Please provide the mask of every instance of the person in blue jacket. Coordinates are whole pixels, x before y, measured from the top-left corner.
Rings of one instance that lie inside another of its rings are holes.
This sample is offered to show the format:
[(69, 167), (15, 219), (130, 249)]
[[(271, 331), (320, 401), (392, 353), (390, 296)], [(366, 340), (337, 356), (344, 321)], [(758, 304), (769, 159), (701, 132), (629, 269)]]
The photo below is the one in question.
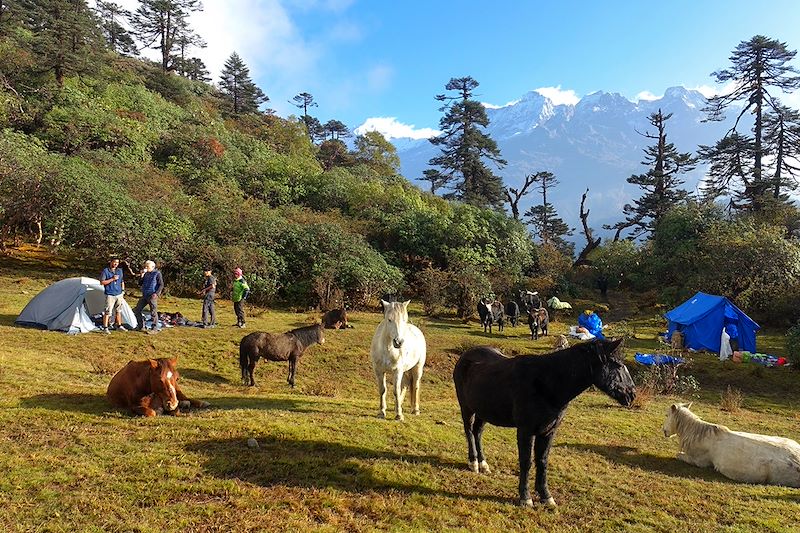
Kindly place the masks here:
[(600, 317), (591, 310), (586, 310), (578, 317), (579, 331), (583, 328), (587, 332), (600, 339), (605, 339), (602, 332), (603, 326)]
[(134, 313), (138, 321), (137, 330), (143, 329), (144, 323), (142, 312), (145, 307), (149, 305), (152, 317), (152, 325), (151, 330), (154, 332), (158, 330), (158, 315), (157, 306), (158, 300), (162, 293), (164, 286), (163, 278), (161, 272), (155, 268), (155, 264), (152, 260), (145, 261), (145, 267), (141, 274), (141, 285), (142, 295), (134, 309)]
[(125, 331), (126, 329), (122, 323), (121, 314), (121, 306), (124, 302), (124, 293), (125, 287), (123, 270), (119, 267), (120, 263), (119, 259), (115, 257), (109, 261), (109, 265), (101, 271), (100, 282), (104, 289), (105, 299), (105, 303), (103, 315), (103, 323), (102, 332), (110, 334), (109, 325), (111, 314), (113, 313), (115, 318), (113, 330)]

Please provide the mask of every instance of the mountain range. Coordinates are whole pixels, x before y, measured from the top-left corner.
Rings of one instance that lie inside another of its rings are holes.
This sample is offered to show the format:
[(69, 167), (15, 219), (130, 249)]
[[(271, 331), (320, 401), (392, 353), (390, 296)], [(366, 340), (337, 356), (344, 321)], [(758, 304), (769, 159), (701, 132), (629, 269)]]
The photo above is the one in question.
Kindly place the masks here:
[[(494, 172), (503, 177), (504, 186), (518, 188), (524, 183), (525, 175), (539, 171), (551, 171), (560, 182), (548, 195), (560, 216), (572, 227), (580, 228), (579, 211), (581, 196), (588, 187), (587, 206), (590, 210), (589, 225), (602, 234), (601, 226), (623, 220), (622, 207), (642, 194), (639, 188), (626, 182), (631, 175), (644, 173), (648, 168), (642, 164), (645, 148), (654, 144), (655, 140), (645, 137), (644, 133), (655, 133), (655, 129), (648, 121), (648, 115), (659, 110), (673, 115), (666, 123), (667, 141), (674, 143), (678, 151), (696, 153), (699, 144), (712, 145), (731, 128), (732, 118), (719, 122), (703, 122), (706, 99), (700, 92), (682, 87), (671, 87), (658, 99), (633, 102), (619, 94), (600, 91), (585, 96), (575, 104), (554, 104), (552, 100), (535, 91), (529, 92), (517, 101), (498, 108), (487, 107), (486, 112), (490, 122), (485, 131), (496, 141), (508, 166)], [(402, 174), (423, 188), (429, 187), (428, 183), (419, 181), (431, 158), (440, 152), (428, 140), (392, 139), (400, 157)], [(699, 164), (693, 172), (684, 176), (686, 190), (696, 191), (706, 168)], [(520, 212), (524, 213), (530, 205), (542, 202), (534, 191), (520, 202)], [(582, 241), (582, 237), (577, 230), (573, 240)]]

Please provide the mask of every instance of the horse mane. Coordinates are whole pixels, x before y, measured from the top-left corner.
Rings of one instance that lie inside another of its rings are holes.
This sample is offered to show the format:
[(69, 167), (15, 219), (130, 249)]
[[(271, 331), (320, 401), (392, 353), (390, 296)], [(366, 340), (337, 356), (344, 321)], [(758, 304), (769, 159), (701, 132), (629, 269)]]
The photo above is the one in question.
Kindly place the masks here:
[(306, 326), (294, 329), (287, 332), (287, 334), (295, 337), (306, 347), (318, 340), (319, 336), (319, 330), (324, 326), (321, 324), (313, 324), (315, 325)]
[(703, 441), (707, 438), (716, 436), (720, 433), (728, 430), (727, 427), (705, 421), (695, 414), (690, 411), (687, 407), (683, 406), (671, 412), (671, 416), (675, 417), (676, 425), (676, 433), (678, 434), (681, 444), (681, 448), (685, 449), (693, 444)]

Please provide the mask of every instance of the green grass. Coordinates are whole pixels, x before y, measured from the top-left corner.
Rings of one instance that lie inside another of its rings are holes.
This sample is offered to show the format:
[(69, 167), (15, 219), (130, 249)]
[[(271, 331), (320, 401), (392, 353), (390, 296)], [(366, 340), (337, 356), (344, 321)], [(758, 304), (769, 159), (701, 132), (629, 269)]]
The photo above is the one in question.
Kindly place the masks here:
[[(413, 317), (427, 335), (429, 355), (422, 387), (422, 415), (400, 422), (376, 419), (378, 402), (369, 361), (369, 342), (380, 317), (377, 313), (352, 313), (354, 329), (328, 332), (326, 345), (312, 347), (299, 363), (296, 389), (286, 386), (286, 364), (259, 361), (256, 371), (257, 388), (240, 386), (236, 344), (247, 331), (282, 331), (312, 322), (318, 314), (251, 309), (245, 333), (231, 326), (235, 321), (229, 301), (218, 301), (218, 329), (174, 328), (153, 336), (135, 333), (69, 335), (13, 327), (13, 320), (31, 297), (53, 280), (83, 272), (69, 261), (29, 251), (0, 258), (0, 527), (4, 531), (432, 531), (443, 530), (486, 531), (791, 531), (800, 523), (800, 493), (795, 489), (737, 484), (708, 469), (697, 469), (674, 459), (678, 444), (661, 436), (664, 412), (672, 401), (695, 401), (693, 409), (703, 418), (743, 430), (800, 438), (797, 389), (800, 372), (718, 362), (712, 355), (694, 354), (690, 370), (703, 388), (692, 398), (654, 396), (639, 409), (623, 409), (598, 391), (582, 394), (569, 408), (550, 455), (549, 486), (559, 506), (556, 512), (539, 507), (531, 510), (516, 507), (517, 460), (514, 430), (488, 427), (484, 443), (493, 474), (480, 476), (467, 471), (465, 444), (451, 378), (452, 365), (465, 346), (491, 343), (510, 353), (545, 353), (553, 338), (530, 341), (523, 326), (488, 336), (474, 323)], [(182, 387), (189, 396), (211, 401), (213, 408), (178, 417), (133, 418), (108, 406), (103, 394), (112, 375), (130, 359), (178, 355)], [(658, 350), (654, 335), (665, 327), (655, 311), (610, 324), (611, 331), (628, 332), (627, 353)], [(201, 301), (167, 297), (161, 307), (198, 319)], [(720, 395), (729, 385), (743, 391), (742, 409), (733, 414), (720, 409)], [(782, 335), (769, 331), (759, 337), (760, 348), (781, 354)], [(551, 335), (567, 330), (567, 322), (551, 323)], [(251, 436), (259, 442), (258, 449), (246, 446)]]

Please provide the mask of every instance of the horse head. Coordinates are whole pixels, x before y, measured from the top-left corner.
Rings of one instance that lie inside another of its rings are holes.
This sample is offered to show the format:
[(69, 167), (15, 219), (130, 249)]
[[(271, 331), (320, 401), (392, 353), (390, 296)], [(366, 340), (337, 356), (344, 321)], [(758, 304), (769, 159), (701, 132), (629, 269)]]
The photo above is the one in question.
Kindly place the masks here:
[(670, 408), (667, 411), (667, 416), (662, 428), (664, 436), (668, 438), (678, 433), (678, 423), (679, 413), (684, 410), (688, 411), (691, 404), (677, 403), (679, 404), (672, 404)]
[(171, 412), (178, 408), (178, 400), (176, 395), (178, 374), (176, 367), (177, 358), (171, 359), (149, 359), (149, 380), (152, 393), (156, 395)]
[(407, 308), (410, 301), (400, 302), (388, 302), (381, 300), (384, 310), (384, 321), (386, 324), (386, 333), (392, 340), (392, 344), (395, 349), (400, 349), (404, 341), (404, 336), (407, 329), (408, 317)]
[(600, 340), (587, 344), (595, 351), (600, 367), (593, 371), (593, 384), (608, 395), (623, 405), (630, 406), (635, 398), (635, 385), (629, 372), (622, 359), (621, 350), (622, 339), (616, 340)]
[(325, 339), (324, 324), (320, 323), (316, 325), (315, 331), (316, 335), (316, 342), (321, 345), (325, 343)]

